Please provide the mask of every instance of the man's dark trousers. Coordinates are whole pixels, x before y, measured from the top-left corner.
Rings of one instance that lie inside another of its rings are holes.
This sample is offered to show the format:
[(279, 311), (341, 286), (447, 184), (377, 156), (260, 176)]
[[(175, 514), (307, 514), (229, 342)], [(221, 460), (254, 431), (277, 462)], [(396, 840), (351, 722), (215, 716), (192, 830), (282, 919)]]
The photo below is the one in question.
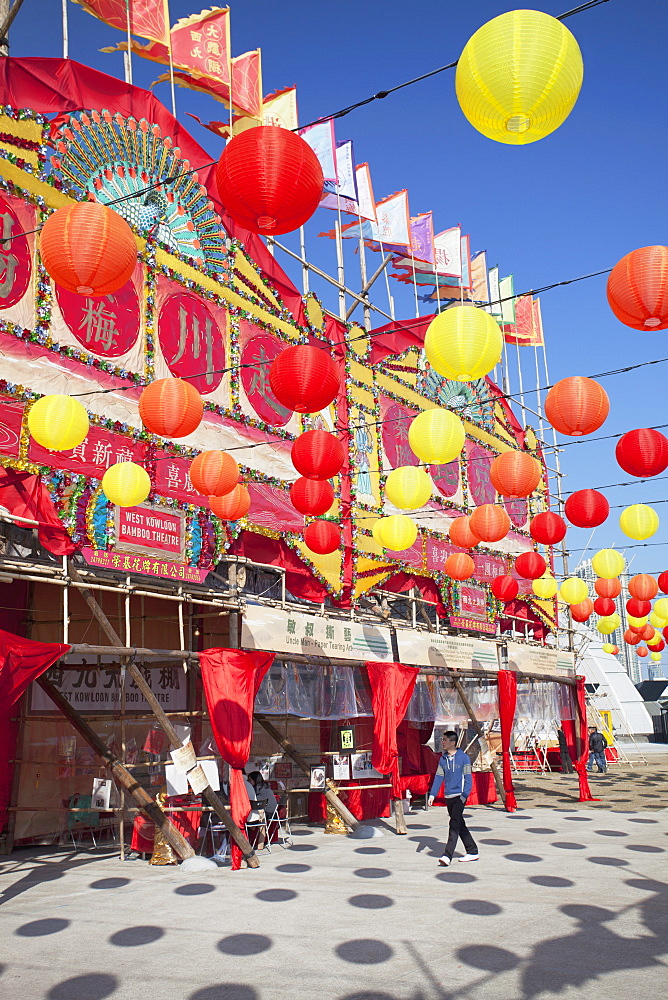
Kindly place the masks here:
[(460, 797), (445, 799), (450, 819), (448, 840), (445, 849), (444, 854), (452, 858), (458, 841), (461, 837), (465, 849), (468, 854), (478, 854), (478, 848), (471, 834), (466, 825), (463, 815), (465, 805)]

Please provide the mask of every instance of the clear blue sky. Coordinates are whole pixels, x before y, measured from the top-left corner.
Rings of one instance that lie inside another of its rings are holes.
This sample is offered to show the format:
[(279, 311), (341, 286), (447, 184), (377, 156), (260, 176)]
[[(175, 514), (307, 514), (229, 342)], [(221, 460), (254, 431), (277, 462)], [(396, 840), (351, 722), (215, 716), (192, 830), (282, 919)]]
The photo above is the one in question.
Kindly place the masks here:
[[(668, 242), (666, 202), (667, 173), (665, 40), (668, 34), (668, 7), (663, 0), (612, 0), (566, 21), (581, 46), (585, 66), (584, 85), (576, 107), (564, 125), (548, 138), (526, 147), (504, 146), (481, 137), (460, 114), (451, 70), (359, 110), (337, 123), (337, 139), (354, 139), (357, 162), (369, 161), (377, 199), (407, 187), (412, 215), (433, 209), (437, 230), (459, 223), (471, 234), (472, 250), (487, 249), (489, 262), (514, 275), (517, 292), (605, 268), (636, 247)], [(482, 23), (512, 7), (492, 0), (386, 2), (341, 0), (336, 5), (309, 2), (259, 3), (255, 0), (231, 0), (233, 53), (262, 47), (265, 93), (296, 83), (302, 124), (455, 59), (470, 36)], [(604, 278), (596, 278), (541, 296), (552, 381), (573, 374), (588, 375), (668, 355), (667, 332), (639, 333), (622, 326), (608, 310)], [(601, 380), (611, 398), (611, 413), (601, 434), (667, 422), (668, 363)], [(12, 55), (62, 55), (60, 4), (53, 0), (26, 0), (11, 32)], [(566, 491), (628, 480), (614, 460), (614, 441), (569, 446), (562, 455)], [(123, 37), (70, 3), (70, 57), (115, 75), (122, 75), (121, 57), (97, 52)], [(183, 114), (190, 110), (205, 120), (226, 116), (223, 107), (205, 96), (177, 90), (178, 115), (201, 144), (217, 155), (222, 143)], [(321, 208), (308, 228), (308, 256), (330, 273), (335, 273), (334, 243), (314, 235), (333, 226), (335, 214)], [(657, 501), (668, 496), (665, 480), (605, 490), (611, 504)], [(668, 570), (668, 553), (665, 545), (629, 550), (635, 572)], [(624, 541), (614, 512), (593, 538), (595, 548)], [(162, 68), (134, 58), (134, 83), (147, 88)], [(398, 317), (414, 315), (412, 294), (393, 281)], [(198, 0), (171, 0), (171, 21), (199, 10)], [(668, 540), (668, 505), (656, 506), (663, 523), (652, 542)], [(572, 550), (585, 545), (590, 532), (571, 528), (567, 539)], [(539, 8), (556, 16), (576, 3), (544, 1)], [(346, 278), (355, 287), (359, 282), (354, 255), (347, 251)], [(335, 296), (316, 285), (327, 306), (336, 310)], [(169, 87), (159, 84), (155, 93), (169, 106)], [(382, 285), (377, 292), (378, 305), (387, 305)]]

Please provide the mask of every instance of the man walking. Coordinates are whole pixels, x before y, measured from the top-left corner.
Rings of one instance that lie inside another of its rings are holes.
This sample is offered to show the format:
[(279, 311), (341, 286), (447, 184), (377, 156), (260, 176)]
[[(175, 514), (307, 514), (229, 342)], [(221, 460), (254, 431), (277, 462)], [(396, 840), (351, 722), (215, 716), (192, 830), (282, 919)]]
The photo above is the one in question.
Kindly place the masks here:
[(605, 773), (607, 770), (607, 763), (605, 755), (605, 750), (608, 745), (605, 737), (598, 731), (596, 726), (589, 726), (589, 748), (590, 752), (588, 760), (587, 769), (591, 771), (595, 762), (600, 773)]
[(448, 866), (451, 862), (459, 837), (462, 841), (466, 852), (458, 861), (465, 863), (479, 860), (478, 847), (467, 827), (463, 815), (464, 808), (472, 787), (471, 761), (467, 754), (457, 747), (457, 737), (455, 731), (445, 731), (442, 737), (442, 753), (431, 788), (428, 801), (430, 806), (443, 787), (450, 821), (448, 839), (444, 853), (439, 860), (439, 865)]

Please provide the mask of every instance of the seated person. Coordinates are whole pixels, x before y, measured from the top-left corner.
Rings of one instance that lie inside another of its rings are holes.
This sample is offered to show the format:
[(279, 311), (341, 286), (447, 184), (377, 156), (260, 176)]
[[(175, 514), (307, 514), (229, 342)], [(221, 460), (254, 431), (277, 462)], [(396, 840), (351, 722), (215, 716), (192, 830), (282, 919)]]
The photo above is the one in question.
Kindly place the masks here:
[(268, 819), (272, 816), (276, 808), (277, 802), (276, 798), (272, 790), (259, 771), (250, 772), (249, 779), (254, 789), (254, 797), (260, 806), (265, 809), (265, 814)]
[(247, 822), (257, 822), (261, 818), (258, 812), (258, 808), (263, 808), (262, 803), (258, 801), (258, 798), (255, 787), (249, 777), (244, 772), (243, 777), (244, 783), (248, 796), (251, 807), (251, 811), (247, 818)]

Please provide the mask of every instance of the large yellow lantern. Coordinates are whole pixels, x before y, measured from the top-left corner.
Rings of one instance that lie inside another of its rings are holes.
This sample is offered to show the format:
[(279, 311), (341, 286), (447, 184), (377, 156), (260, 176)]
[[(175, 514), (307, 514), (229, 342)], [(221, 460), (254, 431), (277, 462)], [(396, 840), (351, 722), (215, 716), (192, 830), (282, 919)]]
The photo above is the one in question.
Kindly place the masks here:
[(603, 643), (602, 648), (603, 652), (614, 655), (618, 652), (618, 647), (611, 643)]
[(629, 626), (636, 628), (640, 628), (648, 623), (648, 616), (644, 616), (638, 617), (628, 614), (627, 619)]
[(479, 308), (471, 306), (453, 306), (436, 316), (427, 330), (424, 343), (426, 356), (430, 364), (438, 373), (451, 380), (466, 382), (481, 378), (493, 369), (501, 358), (503, 339), (499, 325), (490, 314)]
[(661, 633), (655, 630), (654, 634), (651, 638), (646, 640), (647, 647), (651, 647), (659, 645), (663, 640)]
[(458, 61), (455, 84), (457, 97), (462, 111), (471, 124), (486, 137), (503, 143), (519, 145), (531, 143), (548, 135), (563, 123), (575, 105), (583, 80), (583, 61), (577, 41), (563, 23), (545, 13), (534, 10), (515, 10), (503, 14), (486, 23), (469, 39)]
[(89, 431), (89, 419), (85, 408), (79, 401), (69, 396), (53, 394), (42, 397), (33, 404), (28, 414), (28, 426), (31, 436), (41, 445), (51, 451), (63, 451), (73, 449), (82, 443)]
[(668, 619), (668, 598), (660, 598), (655, 601), (652, 612), (664, 619)]
[(385, 484), (385, 496), (394, 506), (403, 509), (416, 509), (421, 507), (428, 501), (432, 494), (433, 485), (430, 476), (422, 467), (403, 466), (390, 471)]
[(549, 573), (532, 581), (532, 589), (535, 595), (540, 599), (551, 599), (556, 595), (558, 588), (557, 581)]
[(375, 539), (387, 549), (393, 551), (401, 551), (411, 547), (417, 538), (417, 526), (413, 520), (405, 515), (392, 515), (381, 518), (375, 522), (373, 533)]
[(653, 626), (658, 629), (662, 629), (668, 624), (668, 620), (659, 615), (654, 611), (649, 615), (649, 623)]
[(625, 567), (625, 561), (622, 555), (614, 549), (602, 549), (595, 554), (592, 560), (592, 568), (596, 576), (606, 579), (611, 579), (620, 575), (623, 571)]
[(446, 463), (452, 461), (460, 455), (465, 443), (465, 431), (462, 421), (454, 412), (437, 407), (419, 413), (412, 421), (409, 430), (408, 439), (410, 447), (416, 456), (425, 463)]
[(659, 652), (650, 652), (650, 659), (655, 662), (660, 662), (661, 658), (661, 653)]
[(655, 534), (659, 526), (659, 517), (653, 508), (643, 504), (634, 504), (623, 510), (619, 518), (620, 528), (626, 536), (636, 540), (644, 540)]
[(620, 616), (616, 613), (609, 616), (603, 616), (599, 618), (596, 624), (597, 629), (601, 634), (606, 635), (612, 634), (617, 629), (620, 627), (621, 621)]
[(122, 462), (110, 466), (105, 473), (101, 483), (103, 491), (109, 501), (121, 507), (131, 507), (143, 503), (147, 498), (151, 490), (151, 482), (148, 473), (140, 466), (132, 462)]
[(572, 577), (564, 580), (559, 589), (559, 595), (564, 602), (570, 605), (578, 604), (585, 600), (588, 596), (588, 587), (585, 581), (577, 577)]

